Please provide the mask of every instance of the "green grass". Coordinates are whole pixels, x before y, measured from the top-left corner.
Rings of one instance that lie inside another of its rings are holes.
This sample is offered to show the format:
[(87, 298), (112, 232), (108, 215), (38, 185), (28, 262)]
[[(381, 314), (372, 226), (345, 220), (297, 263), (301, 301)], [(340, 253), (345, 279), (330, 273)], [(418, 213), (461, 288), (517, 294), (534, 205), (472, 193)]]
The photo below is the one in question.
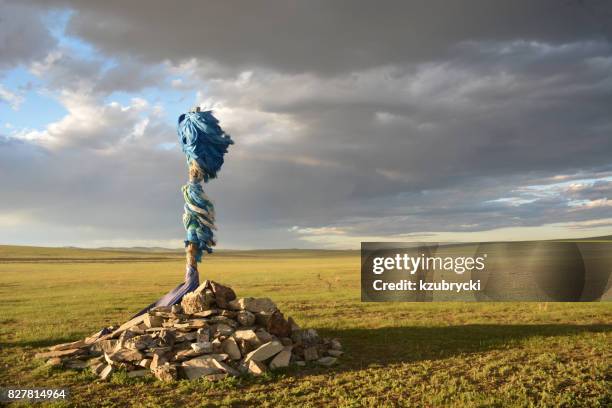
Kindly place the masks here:
[(88, 373), (48, 368), (32, 356), (46, 346), (83, 337), (109, 324), (121, 322), (181, 281), (184, 267), (182, 255), (175, 251), (135, 251), (0, 247), (0, 386), (41, 387), (68, 387), (72, 394), (68, 406), (328, 406), (479, 406), (564, 406), (602, 407), (611, 405), (612, 303), (360, 303), (359, 252), (346, 251), (222, 251), (206, 259), (201, 266), (201, 279), (209, 278), (231, 285), (240, 296), (269, 296), (302, 326), (317, 328), (323, 335), (341, 338), (346, 352), (339, 365), (331, 368), (310, 367), (253, 378), (230, 379), (218, 383), (181, 381), (169, 384), (117, 375), (109, 382), (100, 382)]

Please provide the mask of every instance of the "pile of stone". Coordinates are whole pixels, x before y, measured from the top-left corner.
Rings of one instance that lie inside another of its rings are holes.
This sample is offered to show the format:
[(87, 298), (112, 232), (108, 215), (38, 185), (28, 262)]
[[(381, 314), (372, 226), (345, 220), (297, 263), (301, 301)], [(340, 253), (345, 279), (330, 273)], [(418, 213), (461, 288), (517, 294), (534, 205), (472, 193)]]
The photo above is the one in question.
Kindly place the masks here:
[(218, 380), (227, 376), (260, 375), (267, 371), (294, 365), (303, 366), (310, 362), (325, 366), (332, 366), (342, 354), (342, 347), (338, 339), (322, 339), (314, 329), (301, 329), (290, 317), (286, 319), (273, 302), (267, 298), (237, 298), (232, 289), (213, 281), (206, 281), (194, 291), (185, 295), (180, 305), (154, 308), (103, 335), (97, 334), (82, 340), (53, 346), (46, 352), (37, 354), (36, 357), (47, 359), (47, 364), (75, 369), (90, 369), (102, 379), (108, 379), (115, 370), (124, 369), (130, 378), (151, 375), (163, 381), (171, 381), (180, 378)]

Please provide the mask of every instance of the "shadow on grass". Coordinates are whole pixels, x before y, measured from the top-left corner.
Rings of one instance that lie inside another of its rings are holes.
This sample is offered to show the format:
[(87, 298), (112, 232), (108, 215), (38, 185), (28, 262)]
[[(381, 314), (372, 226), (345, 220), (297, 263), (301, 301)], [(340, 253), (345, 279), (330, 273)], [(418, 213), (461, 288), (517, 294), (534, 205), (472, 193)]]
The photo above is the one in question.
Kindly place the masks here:
[(569, 336), (584, 333), (612, 332), (612, 325), (572, 325), (564, 324), (504, 325), (479, 324), (439, 327), (397, 327), (370, 329), (319, 330), (324, 337), (338, 337), (344, 346), (345, 354), (342, 358), (344, 368), (361, 367), (373, 364), (385, 364), (447, 358), (461, 354), (481, 352), (509, 347), (518, 342), (536, 337)]

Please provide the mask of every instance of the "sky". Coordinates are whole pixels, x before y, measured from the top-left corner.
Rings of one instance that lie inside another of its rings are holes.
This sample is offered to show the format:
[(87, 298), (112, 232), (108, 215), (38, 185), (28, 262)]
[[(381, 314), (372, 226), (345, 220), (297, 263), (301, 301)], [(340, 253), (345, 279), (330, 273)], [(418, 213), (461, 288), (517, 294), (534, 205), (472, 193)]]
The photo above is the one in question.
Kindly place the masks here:
[(601, 0), (429, 1), (150, 1), (0, 0), (0, 244), (97, 247), (106, 246), (183, 246), (181, 186), (187, 181), (186, 161), (176, 141), (177, 116), (195, 106), (213, 110), (235, 142), (218, 177), (204, 187), (216, 206), (219, 248), (358, 248), (361, 241), (471, 241), (573, 238), (612, 234), (612, 4)]

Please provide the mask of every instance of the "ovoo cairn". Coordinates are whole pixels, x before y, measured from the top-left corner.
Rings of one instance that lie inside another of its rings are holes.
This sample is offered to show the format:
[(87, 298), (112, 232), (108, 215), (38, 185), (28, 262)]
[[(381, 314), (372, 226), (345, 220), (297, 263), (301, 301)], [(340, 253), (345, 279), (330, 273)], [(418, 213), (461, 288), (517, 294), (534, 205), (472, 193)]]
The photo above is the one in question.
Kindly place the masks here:
[(185, 202), (183, 220), (186, 231), (186, 273), (184, 282), (138, 313), (129, 321), (117, 327), (108, 327), (82, 340), (53, 346), (46, 352), (38, 353), (35, 357), (47, 359), (47, 364), (72, 369), (90, 369), (103, 380), (107, 379), (118, 369), (125, 370), (130, 377), (154, 376), (163, 381), (172, 381), (180, 378), (216, 380), (229, 376), (260, 375), (269, 369), (273, 370), (291, 365), (304, 366), (310, 361), (324, 366), (333, 365), (342, 353), (342, 347), (338, 339), (322, 339), (314, 329), (303, 330), (290, 318), (286, 319), (273, 301), (267, 298), (238, 298), (231, 288), (208, 279), (200, 285), (197, 264), (205, 253), (211, 253), (216, 243), (213, 235), (215, 215), (213, 205), (204, 192), (201, 184), (217, 177), (232, 139), (223, 130), (211, 111), (201, 111), (197, 108), (179, 117), (178, 133), (183, 152), (186, 154), (190, 180), (182, 189)]

